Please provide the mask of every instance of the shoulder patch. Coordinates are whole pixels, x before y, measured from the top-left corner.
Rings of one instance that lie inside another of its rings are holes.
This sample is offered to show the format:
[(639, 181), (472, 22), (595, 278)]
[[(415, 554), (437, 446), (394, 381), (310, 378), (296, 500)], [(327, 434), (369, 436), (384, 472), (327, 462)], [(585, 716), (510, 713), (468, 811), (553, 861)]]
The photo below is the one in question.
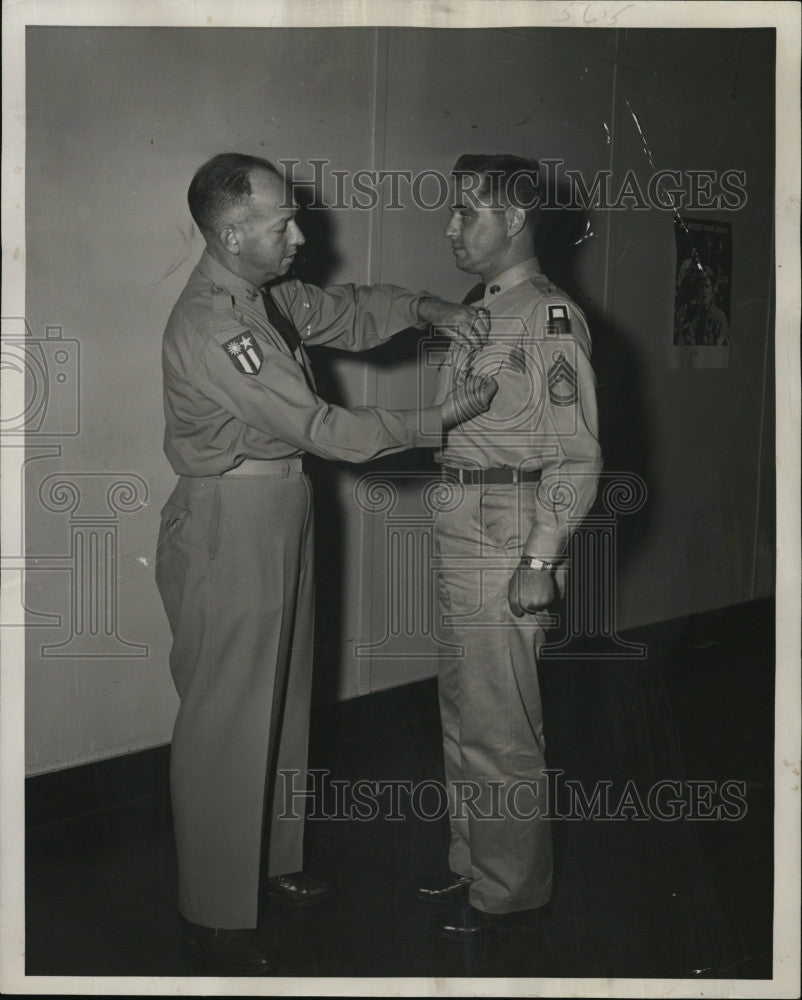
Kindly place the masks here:
[(551, 336), (566, 335), (571, 333), (571, 324), (569, 308), (567, 303), (547, 304), (547, 316), (546, 333)]
[(552, 355), (552, 364), (548, 373), (548, 390), (551, 403), (558, 406), (567, 406), (576, 404), (579, 398), (577, 380), (577, 373), (562, 351), (555, 351)]
[(252, 375), (258, 373), (261, 368), (264, 359), (262, 351), (250, 331), (246, 330), (220, 345), (240, 373)]

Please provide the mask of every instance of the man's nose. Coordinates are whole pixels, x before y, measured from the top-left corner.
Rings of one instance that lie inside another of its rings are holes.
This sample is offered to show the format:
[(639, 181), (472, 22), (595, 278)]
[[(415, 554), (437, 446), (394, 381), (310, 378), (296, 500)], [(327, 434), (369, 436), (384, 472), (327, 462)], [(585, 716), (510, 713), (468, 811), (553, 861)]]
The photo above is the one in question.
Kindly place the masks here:
[(290, 228), (292, 241), (295, 246), (301, 246), (305, 244), (305, 239), (301, 230), (298, 224), (295, 220), (291, 220), (290, 224)]
[(457, 226), (455, 218), (451, 217), (449, 221), (444, 232), (444, 236), (447, 238), (454, 238), (457, 234)]

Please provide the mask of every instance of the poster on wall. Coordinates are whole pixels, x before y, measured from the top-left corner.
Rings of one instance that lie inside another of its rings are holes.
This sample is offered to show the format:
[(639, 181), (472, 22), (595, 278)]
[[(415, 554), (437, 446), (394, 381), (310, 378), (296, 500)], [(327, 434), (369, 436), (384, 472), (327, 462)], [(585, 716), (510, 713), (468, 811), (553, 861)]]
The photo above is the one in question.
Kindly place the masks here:
[(730, 304), (732, 261), (732, 236), (730, 223), (693, 219), (678, 219), (675, 224), (676, 258), (672, 368), (728, 368), (731, 336), (730, 317)]

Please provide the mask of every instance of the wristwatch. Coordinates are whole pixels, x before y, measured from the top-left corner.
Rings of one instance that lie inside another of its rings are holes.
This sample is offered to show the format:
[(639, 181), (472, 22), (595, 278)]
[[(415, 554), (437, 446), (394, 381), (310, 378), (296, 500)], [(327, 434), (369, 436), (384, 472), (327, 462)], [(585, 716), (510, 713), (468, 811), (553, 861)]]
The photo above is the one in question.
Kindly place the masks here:
[(558, 562), (546, 560), (539, 557), (533, 556), (522, 555), (519, 566), (527, 568), (552, 572), (558, 568)]

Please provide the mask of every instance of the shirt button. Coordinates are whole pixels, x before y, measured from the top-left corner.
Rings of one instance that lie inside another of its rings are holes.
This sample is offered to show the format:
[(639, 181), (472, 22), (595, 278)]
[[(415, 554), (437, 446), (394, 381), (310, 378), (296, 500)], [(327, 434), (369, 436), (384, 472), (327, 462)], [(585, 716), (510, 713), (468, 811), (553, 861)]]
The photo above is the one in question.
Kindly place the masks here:
[(499, 285), (498, 284), (490, 285), (489, 292), (492, 296), (493, 295), (497, 294), (501, 290)]

